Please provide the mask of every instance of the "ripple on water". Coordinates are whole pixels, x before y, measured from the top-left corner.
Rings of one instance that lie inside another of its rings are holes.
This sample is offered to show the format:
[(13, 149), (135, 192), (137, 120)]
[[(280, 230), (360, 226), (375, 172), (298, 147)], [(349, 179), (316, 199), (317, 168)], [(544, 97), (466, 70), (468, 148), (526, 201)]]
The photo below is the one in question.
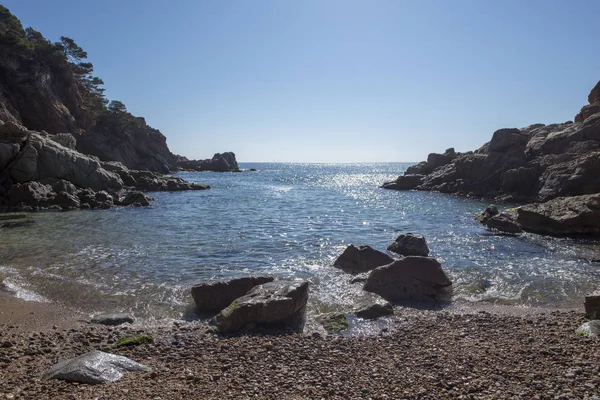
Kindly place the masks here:
[(223, 279), (253, 274), (271, 274), (287, 279), (306, 279), (312, 282), (309, 312), (314, 314), (328, 310), (350, 312), (361, 297), (360, 285), (349, 285), (349, 276), (331, 266), (347, 244), (368, 244), (383, 251), (399, 232), (417, 232), (426, 236), (433, 256), (439, 257), (454, 282), (455, 299), (476, 302), (544, 306), (579, 305), (585, 293), (593, 289), (600, 278), (599, 264), (585, 260), (598, 259), (598, 245), (592, 241), (548, 238), (530, 234), (518, 237), (491, 235), (472, 219), (487, 203), (437, 193), (388, 191), (377, 188), (383, 182), (393, 179), (407, 167), (403, 164), (245, 164), (242, 168), (256, 168), (258, 172), (244, 174), (180, 173), (184, 179), (210, 184), (214, 189), (207, 191), (150, 194), (156, 199), (150, 208), (33, 214), (34, 224), (3, 231), (0, 237), (0, 271), (8, 285), (46, 299), (71, 303), (91, 311), (130, 311), (147, 318), (178, 317), (193, 305), (188, 288), (199, 281)]

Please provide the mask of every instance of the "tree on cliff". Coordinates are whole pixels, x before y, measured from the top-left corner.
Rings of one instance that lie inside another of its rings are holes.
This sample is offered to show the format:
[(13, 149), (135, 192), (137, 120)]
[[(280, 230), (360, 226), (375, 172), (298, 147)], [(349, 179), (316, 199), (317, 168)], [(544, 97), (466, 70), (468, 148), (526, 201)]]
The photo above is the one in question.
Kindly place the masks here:
[(16, 46), (26, 50), (31, 50), (32, 46), (25, 36), (25, 33), (22, 25), (18, 18), (13, 15), (6, 7), (0, 5), (0, 44), (4, 44), (12, 46)]
[(66, 58), (70, 61), (74, 63), (79, 62), (84, 59), (87, 59), (87, 53), (81, 47), (77, 45), (73, 39), (67, 37), (61, 36), (60, 41), (56, 43), (56, 47), (62, 50)]

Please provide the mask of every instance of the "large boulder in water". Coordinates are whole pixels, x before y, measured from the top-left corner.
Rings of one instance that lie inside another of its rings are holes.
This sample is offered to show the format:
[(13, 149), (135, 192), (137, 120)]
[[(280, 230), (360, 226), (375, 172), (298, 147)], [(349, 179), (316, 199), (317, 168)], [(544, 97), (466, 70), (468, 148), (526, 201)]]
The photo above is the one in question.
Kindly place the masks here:
[(133, 371), (150, 372), (151, 369), (126, 357), (107, 353), (95, 350), (74, 358), (62, 361), (52, 367), (45, 374), (45, 379), (58, 379), (72, 382), (76, 382), (90, 384), (99, 384), (118, 381), (126, 371)]
[(350, 273), (356, 274), (366, 272), (383, 265), (384, 265), (394, 262), (393, 258), (386, 254), (376, 250), (367, 245), (363, 246), (359, 246), (349, 245), (344, 251), (334, 262), (334, 266)]
[(192, 287), (191, 294), (198, 309), (206, 312), (222, 310), (229, 305), (236, 299), (245, 295), (254, 287), (265, 283), (272, 282), (274, 277), (261, 276), (259, 277), (243, 277), (225, 281), (207, 282), (198, 284)]
[(235, 300), (217, 315), (211, 319), (211, 323), (217, 327), (220, 332), (225, 333), (238, 331), (251, 324), (258, 324), (282, 326), (288, 327), (299, 333), (304, 328), (306, 305), (308, 297), (308, 282), (304, 281), (299, 282), (275, 281), (256, 286), (245, 295)]
[(388, 246), (387, 250), (404, 256), (429, 256), (429, 249), (425, 239), (422, 235), (410, 233), (406, 233), (398, 236), (392, 244)]
[(424, 302), (443, 299), (449, 295), (452, 283), (442, 269), (440, 264), (436, 259), (427, 257), (409, 256), (389, 264), (374, 269), (369, 275), (363, 287), (364, 290), (378, 294), (388, 301), (397, 302), (413, 301), (418, 302)]
[(516, 210), (508, 210), (500, 213), (494, 205), (489, 205), (482, 213), (475, 217), (476, 220), (489, 228), (509, 233), (521, 233), (522, 229), (516, 221), (516, 217), (517, 215)]
[(517, 214), (516, 221), (523, 230), (530, 232), (549, 235), (560, 236), (593, 235), (600, 235), (600, 194), (556, 198), (543, 203), (537, 203), (525, 205), (516, 209)]

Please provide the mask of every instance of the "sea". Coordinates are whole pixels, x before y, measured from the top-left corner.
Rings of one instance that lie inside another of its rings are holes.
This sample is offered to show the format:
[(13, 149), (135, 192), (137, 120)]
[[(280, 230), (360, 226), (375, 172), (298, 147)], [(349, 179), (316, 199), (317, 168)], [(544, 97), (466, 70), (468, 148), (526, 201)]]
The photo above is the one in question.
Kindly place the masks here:
[[(581, 307), (585, 294), (595, 289), (600, 279), (600, 246), (592, 240), (545, 237), (533, 234), (503, 235), (488, 230), (473, 219), (490, 201), (431, 192), (385, 190), (378, 187), (384, 182), (395, 179), (411, 164), (404, 163), (336, 164), (269, 163), (240, 163), (243, 173), (183, 172), (177, 175), (187, 180), (210, 185), (212, 190), (148, 193), (154, 200), (150, 207), (84, 211), (34, 213), (28, 216), (32, 223), (0, 231), (0, 278), (3, 288), (26, 300), (49, 302), (75, 307), (85, 313), (128, 312), (143, 320), (194, 319), (194, 308), (190, 290), (195, 283), (253, 275), (271, 275), (280, 279), (307, 280), (311, 283), (308, 312), (312, 315), (332, 311), (351, 312), (364, 297), (359, 284), (350, 284), (351, 275), (332, 267), (334, 262), (348, 245), (369, 245), (382, 251), (400, 234), (410, 232), (424, 235), (430, 248), (430, 255), (439, 259), (454, 285), (453, 302), (470, 304), (495, 304), (522, 307)], [(517, 206), (510, 203), (499, 208)]]

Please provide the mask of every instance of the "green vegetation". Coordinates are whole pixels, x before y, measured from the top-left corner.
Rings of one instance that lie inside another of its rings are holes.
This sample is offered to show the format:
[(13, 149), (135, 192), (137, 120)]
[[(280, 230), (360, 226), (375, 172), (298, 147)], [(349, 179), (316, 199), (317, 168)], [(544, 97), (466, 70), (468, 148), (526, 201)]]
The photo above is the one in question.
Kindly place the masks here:
[(92, 63), (86, 61), (88, 56), (86, 51), (78, 45), (73, 39), (61, 36), (59, 41), (53, 43), (47, 39), (38, 31), (30, 27), (24, 29), (20, 21), (5, 7), (0, 4), (0, 46), (9, 48), (5, 49), (0, 48), (0, 54), (10, 54), (19, 55), (45, 65), (58, 76), (63, 76), (65, 71), (71, 72), (83, 99), (84, 107), (89, 111), (93, 121), (99, 116), (107, 112), (108, 101), (105, 97), (102, 79), (93, 75), (94, 68)]
[(138, 345), (154, 343), (154, 338), (149, 334), (140, 334), (140, 335), (129, 337), (125, 337), (120, 339), (112, 346), (113, 348), (128, 347), (136, 346)]

